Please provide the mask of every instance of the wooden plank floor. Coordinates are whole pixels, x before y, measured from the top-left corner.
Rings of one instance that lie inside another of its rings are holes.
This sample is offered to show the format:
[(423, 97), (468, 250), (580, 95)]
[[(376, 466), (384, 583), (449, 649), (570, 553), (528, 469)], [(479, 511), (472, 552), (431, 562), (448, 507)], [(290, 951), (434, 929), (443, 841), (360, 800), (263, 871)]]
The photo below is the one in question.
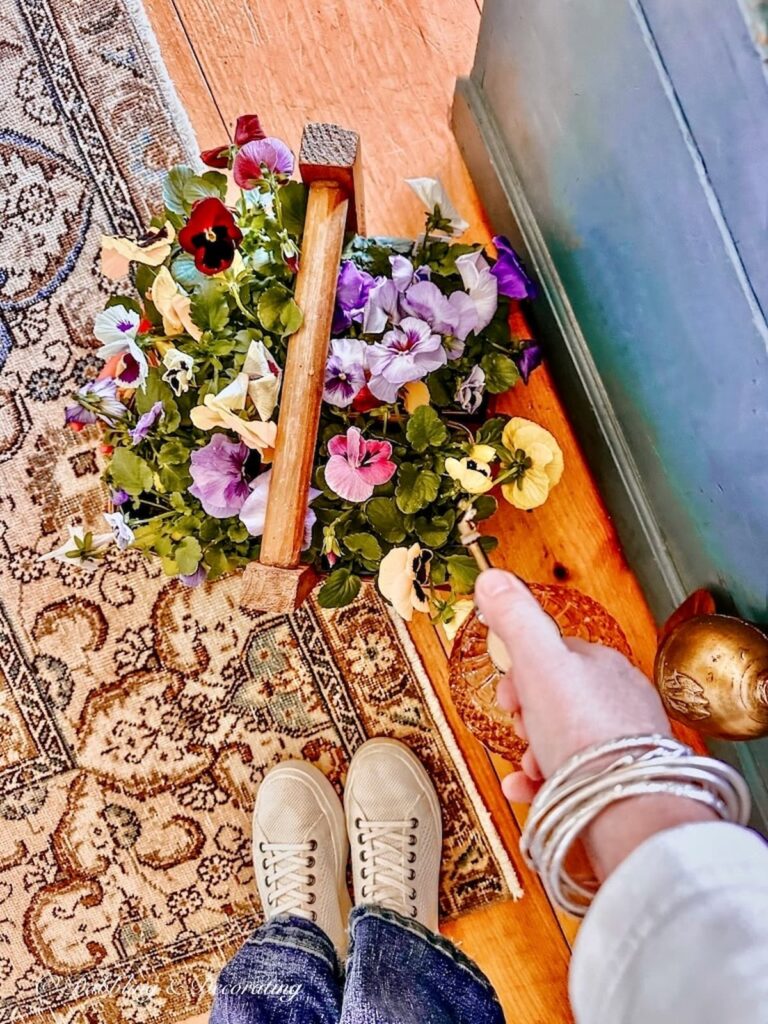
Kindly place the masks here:
[[(401, 180), (408, 176), (439, 175), (470, 225), (469, 237), (486, 241), (490, 235), (480, 205), (449, 129), (449, 111), (455, 78), (470, 69), (481, 13), (475, 0), (268, 0), (145, 0), (163, 55), (204, 148), (223, 142), (238, 113), (257, 111), (268, 131), (287, 140), (296, 150), (303, 124), (309, 120), (335, 121), (362, 133), (369, 232), (413, 236), (423, 226), (420, 205)], [(620, 551), (617, 539), (547, 372), (539, 371), (528, 388), (519, 388), (504, 400), (503, 411), (529, 416), (547, 426), (558, 438), (565, 453), (566, 473), (544, 508), (527, 514), (505, 506), (494, 525), (503, 540), (495, 560), (533, 581), (566, 580), (604, 603), (622, 623), (640, 665), (649, 670), (655, 648), (656, 629), (637, 584)], [(493, 763), (456, 718), (446, 694), (446, 657), (438, 636), (423, 619), (413, 626), (414, 638), (446, 704), (446, 710), (520, 874), (526, 896), (520, 902), (494, 906), (450, 923), (444, 930), (481, 964), (497, 986), (509, 1021), (518, 1024), (557, 1024), (571, 1020), (566, 991), (569, 940), (574, 934), (573, 922), (558, 920), (536, 879), (522, 867), (517, 849), (519, 809), (510, 810), (501, 794), (497, 775), (505, 766), (496, 758)]]

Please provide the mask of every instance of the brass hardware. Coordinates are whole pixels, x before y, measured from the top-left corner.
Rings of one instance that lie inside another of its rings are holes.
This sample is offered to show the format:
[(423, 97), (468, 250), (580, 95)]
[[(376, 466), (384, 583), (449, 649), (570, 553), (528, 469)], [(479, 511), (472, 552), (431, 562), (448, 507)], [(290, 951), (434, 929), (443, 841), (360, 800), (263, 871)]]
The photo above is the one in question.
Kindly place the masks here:
[(663, 639), (657, 654), (654, 669), (654, 679), (669, 716), (703, 733), (727, 739), (753, 739), (768, 735), (768, 637), (757, 628), (735, 617), (714, 614), (694, 616), (675, 625)]

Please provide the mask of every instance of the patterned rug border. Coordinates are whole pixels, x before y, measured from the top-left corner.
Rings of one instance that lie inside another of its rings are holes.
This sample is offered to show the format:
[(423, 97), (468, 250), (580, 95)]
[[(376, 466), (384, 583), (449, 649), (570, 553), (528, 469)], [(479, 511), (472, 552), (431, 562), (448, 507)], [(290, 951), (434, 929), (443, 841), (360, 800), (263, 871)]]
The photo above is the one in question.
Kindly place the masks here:
[(467, 793), (493, 852), (513, 900), (520, 900), (524, 894), (515, 868), (493, 820), (487, 805), (477, 787), (474, 778), (452, 728), (445, 715), (442, 705), (405, 623), (390, 607), (386, 610), (420, 687), (425, 701), (451, 757), (459, 770)]

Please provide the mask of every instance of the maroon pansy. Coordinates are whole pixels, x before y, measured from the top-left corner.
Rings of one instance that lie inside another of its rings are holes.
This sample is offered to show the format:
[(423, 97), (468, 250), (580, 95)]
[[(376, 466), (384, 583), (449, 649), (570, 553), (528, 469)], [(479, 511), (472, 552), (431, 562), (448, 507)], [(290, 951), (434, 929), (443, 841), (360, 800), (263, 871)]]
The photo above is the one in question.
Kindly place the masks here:
[[(246, 114), (237, 118), (234, 135), (234, 147), (241, 147), (251, 141), (264, 139), (265, 135), (257, 115), (253, 114)], [(202, 151), (200, 157), (203, 163), (211, 167), (223, 169), (228, 167), (233, 153), (233, 147), (229, 144)]]
[(195, 202), (188, 223), (179, 231), (178, 240), (183, 249), (193, 255), (196, 268), (203, 274), (213, 275), (225, 270), (232, 264), (236, 247), (241, 243), (243, 235), (236, 224), (233, 215), (217, 197), (208, 197)]

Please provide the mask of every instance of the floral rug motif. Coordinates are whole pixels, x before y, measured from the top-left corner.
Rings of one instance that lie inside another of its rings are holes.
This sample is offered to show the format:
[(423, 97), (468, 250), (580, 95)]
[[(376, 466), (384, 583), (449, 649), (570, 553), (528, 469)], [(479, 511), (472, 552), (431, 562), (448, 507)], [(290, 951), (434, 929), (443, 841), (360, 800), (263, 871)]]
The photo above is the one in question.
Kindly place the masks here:
[(340, 788), (353, 750), (369, 736), (385, 734), (404, 738), (425, 762), (441, 796), (445, 829), (441, 911), (447, 916), (520, 891), (516, 879), (416, 655), (374, 591), (366, 588), (353, 606), (329, 613), (311, 601), (290, 619), (247, 612), (239, 607), (240, 579), (234, 575), (196, 590), (185, 589), (135, 552), (110, 554), (94, 572), (38, 558), (63, 538), (69, 522), (99, 527), (103, 501), (96, 431), (62, 431), (62, 398), (95, 373), (92, 319), (112, 287), (98, 272), (99, 233), (135, 234), (146, 220), (164, 167), (196, 151), (192, 132), (169, 84), (143, 13), (133, 0), (15, 0), (0, 12), (0, 69), (6, 86), (0, 123), (0, 494), (0, 966), (0, 1021), (163, 1024), (206, 1012), (217, 972), (261, 917), (250, 864), (250, 816), (257, 782), (271, 765), (289, 757), (310, 759)]

